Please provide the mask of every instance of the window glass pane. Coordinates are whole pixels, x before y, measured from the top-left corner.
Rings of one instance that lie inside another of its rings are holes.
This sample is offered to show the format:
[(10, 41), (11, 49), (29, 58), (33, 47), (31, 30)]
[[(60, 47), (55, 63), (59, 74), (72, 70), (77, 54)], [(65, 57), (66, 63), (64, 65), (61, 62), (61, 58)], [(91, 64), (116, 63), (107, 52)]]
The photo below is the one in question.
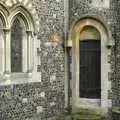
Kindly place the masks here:
[(25, 32), (25, 26), (23, 21), (21, 17), (19, 15), (15, 20), (12, 26), (11, 31), (11, 72), (22, 72), (22, 47), (23, 35)]

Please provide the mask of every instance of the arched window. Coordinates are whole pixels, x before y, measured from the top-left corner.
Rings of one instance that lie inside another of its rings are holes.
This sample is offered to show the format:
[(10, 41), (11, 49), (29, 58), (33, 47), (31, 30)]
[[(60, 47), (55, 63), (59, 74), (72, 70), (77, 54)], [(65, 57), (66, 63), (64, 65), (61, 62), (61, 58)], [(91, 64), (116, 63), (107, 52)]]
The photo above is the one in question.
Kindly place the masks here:
[(0, 53), (1, 51), (0, 58), (0, 77), (4, 78), (4, 82), (1, 84), (21, 83), (25, 83), (29, 81), (27, 80), (32, 80), (36, 75), (32, 73), (36, 72), (36, 69), (34, 69), (35, 63), (36, 65), (35, 59), (36, 61), (36, 55), (34, 51), (35, 51), (36, 44), (34, 40), (36, 39), (36, 37), (34, 33), (36, 31), (34, 21), (31, 15), (27, 9), (20, 5), (21, 6), (16, 5), (16, 7), (11, 8), (10, 12), (5, 9), (3, 10), (1, 6), (0, 9)]
[[(12, 80), (13, 83), (19, 83), (19, 79), (21, 83), (29, 81), (28, 80), (30, 76), (31, 80), (32, 79), (34, 70), (34, 49), (34, 41), (33, 41), (35, 37), (34, 36), (35, 29), (33, 20), (31, 15), (25, 8), (21, 6), (17, 6), (17, 7), (12, 9), (10, 14), (8, 17), (8, 30), (7, 28), (6, 33), (5, 54), (5, 61), (6, 59), (5, 66), (5, 79), (8, 79), (8, 75), (9, 76), (9, 80)], [(22, 81), (21, 79), (22, 77)]]
[(23, 72), (23, 60), (22, 62), (23, 56), (23, 47), (24, 37), (26, 34), (25, 24), (21, 16), (19, 15), (18, 14), (14, 21), (11, 28), (11, 72)]

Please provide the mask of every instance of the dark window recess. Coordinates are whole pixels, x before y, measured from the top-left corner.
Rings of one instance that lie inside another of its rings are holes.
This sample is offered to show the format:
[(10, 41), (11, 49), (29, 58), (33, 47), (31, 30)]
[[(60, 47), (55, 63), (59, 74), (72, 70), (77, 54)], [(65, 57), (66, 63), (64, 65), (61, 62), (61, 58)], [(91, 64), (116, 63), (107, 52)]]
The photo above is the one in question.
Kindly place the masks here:
[(80, 97), (87, 98), (100, 98), (101, 96), (101, 55), (100, 40), (82, 40), (84, 41), (80, 41)]
[(11, 31), (11, 72), (22, 72), (22, 38), (23, 40), (22, 36), (23, 38), (23, 32), (24, 26), (22, 25), (20, 20), (22, 20), (20, 18), (16, 18), (12, 26)]

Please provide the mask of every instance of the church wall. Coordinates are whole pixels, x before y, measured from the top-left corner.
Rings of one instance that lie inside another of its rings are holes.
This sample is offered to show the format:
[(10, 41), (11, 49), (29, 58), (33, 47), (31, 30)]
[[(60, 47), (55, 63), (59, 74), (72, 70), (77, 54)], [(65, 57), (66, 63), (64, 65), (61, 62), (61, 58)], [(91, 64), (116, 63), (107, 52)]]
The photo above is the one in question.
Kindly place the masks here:
[(4, 81), (0, 86), (0, 119), (3, 120), (30, 120), (33, 118), (34, 120), (45, 118), (45, 119), (56, 115), (62, 112), (64, 107), (64, 56), (63, 45), (57, 45), (56, 47), (46, 46), (51, 40), (52, 40), (53, 36), (57, 34), (61, 38), (62, 42), (64, 37), (63, 31), (64, 33), (64, 1), (62, 0), (2, 0), (1, 3), (6, 6), (8, 10), (9, 10), (17, 4), (19, 4), (23, 6), (28, 9), (34, 19), (37, 29), (35, 33), (36, 38), (35, 39), (35, 44), (36, 62), (34, 67), (36, 72), (34, 77), (33, 78), (35, 79), (33, 79), (28, 82), (26, 81), (22, 83), (17, 82), (17, 84), (15, 84), (10, 81), (8, 82), (4, 85)]
[(108, 73), (108, 88), (109, 86), (108, 95), (108, 99), (111, 100), (112, 100), (112, 104), (110, 103), (112, 106), (113, 107), (119, 107), (120, 105), (120, 95), (119, 97), (120, 91), (120, 87), (119, 82), (120, 84), (119, 75), (120, 75), (119, 66), (120, 62), (119, 61), (120, 58), (119, 57), (120, 52), (119, 45), (120, 34), (119, 33), (120, 29), (119, 14), (119, 4), (120, 2), (116, 0), (106, 0), (102, 1), (98, 0), (74, 0), (70, 0), (69, 5), (69, 29), (71, 29), (72, 25), (76, 22), (74, 21), (79, 21), (80, 18), (87, 16), (88, 18), (91, 17), (101, 21), (104, 25), (108, 27), (108, 31), (111, 32), (111, 39), (116, 43), (114, 44), (116, 45), (109, 49), (111, 49), (111, 55), (108, 56), (108, 62), (110, 63), (111, 67), (109, 72)]
[[(109, 84), (109, 91), (108, 89), (109, 98), (112, 102), (113, 107), (120, 107), (120, 69), (119, 71), (120, 65), (120, 41), (119, 43), (120, 35), (120, 30), (119, 23), (120, 25), (119, 19), (120, 21), (119, 8), (120, 3), (116, 0), (104, 0), (108, 2), (103, 3), (96, 0), (69, 0), (69, 17), (65, 11), (64, 4), (64, 0), (1, 0), (1, 3), (5, 5), (9, 9), (18, 3), (22, 5), (27, 8), (32, 15), (37, 25), (36, 37), (35, 42), (36, 40), (36, 61), (35, 68), (37, 72), (33, 79), (29, 82), (21, 83), (18, 82), (17, 84), (11, 83), (4, 85), (0, 85), (0, 120), (32, 120), (32, 118), (36, 118), (36, 120), (42, 118), (46, 118), (54, 116), (60, 113), (64, 110), (64, 106), (65, 102), (64, 100), (65, 96), (64, 85), (64, 80), (66, 76), (64, 74), (65, 70), (64, 63), (65, 60), (64, 49), (62, 45), (55, 47), (46, 46), (52, 39), (54, 35), (58, 34), (60, 38), (64, 41), (64, 40), (64, 35), (68, 33), (74, 21), (78, 20), (84, 16), (88, 16), (99, 19), (103, 24), (109, 28), (109, 31), (111, 31), (112, 37), (111, 39), (114, 39), (115, 45), (114, 47), (110, 48), (112, 51), (112, 55), (108, 56), (111, 66), (111, 70), (108, 74)], [(70, 19), (65, 18), (64, 15), (65, 15)], [(68, 26), (69, 30), (66, 30)]]

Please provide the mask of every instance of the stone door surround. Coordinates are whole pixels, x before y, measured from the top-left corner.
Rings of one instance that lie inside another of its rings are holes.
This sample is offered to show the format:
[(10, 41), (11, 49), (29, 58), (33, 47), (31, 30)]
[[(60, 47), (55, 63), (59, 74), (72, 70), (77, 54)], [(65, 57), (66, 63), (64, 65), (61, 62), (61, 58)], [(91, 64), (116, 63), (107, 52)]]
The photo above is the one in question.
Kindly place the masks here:
[(73, 108), (80, 107), (90, 107), (94, 108), (98, 107), (95, 105), (94, 107), (94, 102), (96, 102), (96, 101), (97, 100), (90, 101), (93, 102), (93, 106), (91, 103), (90, 104), (88, 99), (83, 99), (84, 102), (82, 104), (82, 100), (79, 96), (79, 62), (79, 46), (80, 34), (83, 28), (87, 26), (91, 26), (98, 30), (99, 34), (100, 32), (101, 42), (101, 99), (97, 101), (97, 102), (101, 102), (99, 103), (99, 107), (103, 108), (106, 112), (109, 106), (111, 106), (110, 101), (108, 98), (108, 90), (111, 90), (111, 83), (112, 82), (108, 81), (108, 72), (110, 72), (110, 63), (108, 63), (108, 55), (112, 54), (110, 49), (108, 49), (107, 45), (108, 45), (111, 39), (111, 36), (109, 31), (99, 20), (92, 18), (85, 18), (80, 20), (79, 19), (76, 23), (75, 21), (74, 23), (70, 30), (69, 35), (68, 42), (67, 40), (69, 47), (73, 48), (72, 49), (72, 83), (72, 100), (72, 104), (71, 102)]

